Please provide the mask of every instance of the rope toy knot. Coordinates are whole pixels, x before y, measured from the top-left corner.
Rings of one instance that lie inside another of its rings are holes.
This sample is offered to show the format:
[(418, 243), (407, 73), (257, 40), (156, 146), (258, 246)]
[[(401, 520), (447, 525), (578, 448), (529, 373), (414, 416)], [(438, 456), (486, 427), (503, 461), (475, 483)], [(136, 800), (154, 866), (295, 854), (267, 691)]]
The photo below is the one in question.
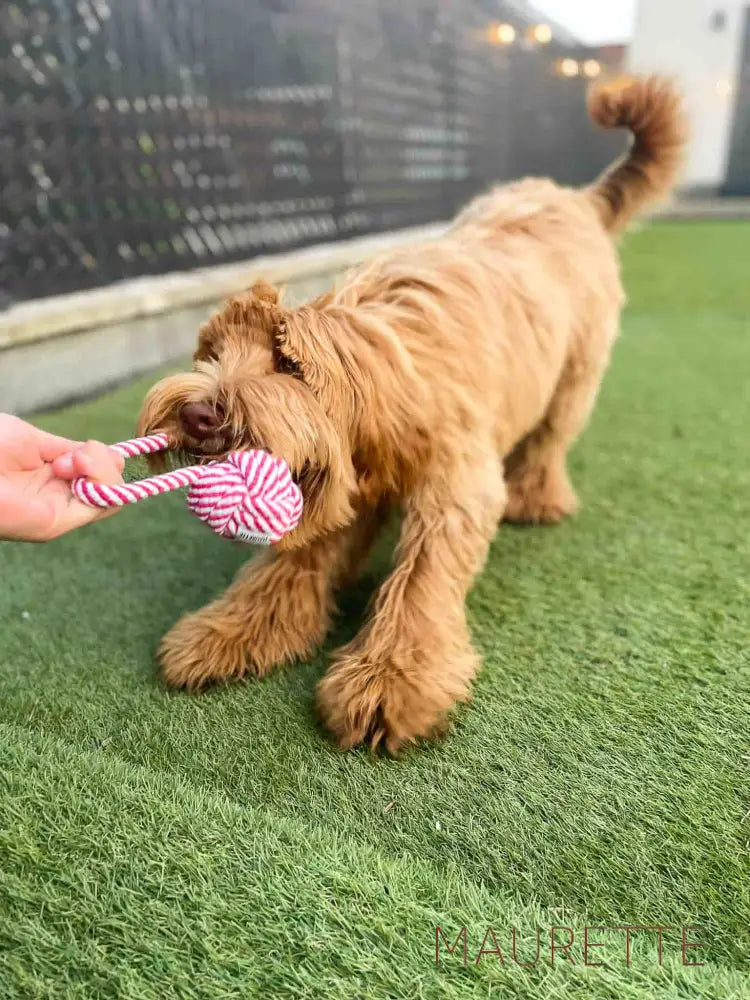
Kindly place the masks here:
[(258, 544), (271, 544), (277, 542), (298, 523), (302, 510), (302, 496), (284, 461), (260, 450), (247, 452), (232, 452), (224, 462), (208, 465), (200, 479), (189, 488), (187, 499), (188, 508), (222, 537)]
[[(188, 486), (187, 507), (221, 537), (249, 543), (269, 545), (277, 542), (297, 525), (302, 514), (303, 500), (300, 489), (294, 481), (286, 462), (266, 452), (254, 450), (230, 453), (225, 461), (178, 469), (133, 483), (108, 485), (81, 478), (74, 480), (71, 486), (73, 494), (82, 502), (90, 506), (108, 507), (125, 505)], [(163, 451), (169, 447), (168, 435), (161, 433), (110, 446), (126, 458)]]

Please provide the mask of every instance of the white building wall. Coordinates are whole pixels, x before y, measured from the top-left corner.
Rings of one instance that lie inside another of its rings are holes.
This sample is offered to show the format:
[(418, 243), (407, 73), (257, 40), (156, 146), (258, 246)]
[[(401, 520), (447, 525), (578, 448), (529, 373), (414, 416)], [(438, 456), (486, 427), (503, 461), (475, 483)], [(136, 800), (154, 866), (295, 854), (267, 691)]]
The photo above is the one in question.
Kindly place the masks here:
[[(686, 186), (715, 187), (724, 183), (739, 76), (742, 36), (745, 12), (750, 0), (639, 0), (635, 33), (629, 57), (630, 67), (637, 72), (658, 72), (676, 76), (685, 93), (693, 134), (684, 181)], [(722, 30), (712, 30), (712, 17), (719, 11), (725, 12), (726, 23)]]

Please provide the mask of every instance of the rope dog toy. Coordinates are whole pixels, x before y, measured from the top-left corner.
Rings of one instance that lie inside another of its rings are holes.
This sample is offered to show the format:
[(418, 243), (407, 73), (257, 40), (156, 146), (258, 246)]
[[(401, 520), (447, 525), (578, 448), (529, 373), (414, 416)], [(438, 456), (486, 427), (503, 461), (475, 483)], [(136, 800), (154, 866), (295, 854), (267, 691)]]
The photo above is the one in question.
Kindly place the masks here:
[[(182, 468), (132, 483), (107, 485), (79, 477), (71, 483), (72, 493), (87, 506), (110, 507), (132, 504), (152, 496), (188, 487), (187, 507), (221, 537), (256, 544), (273, 544), (296, 526), (302, 514), (302, 493), (292, 478), (286, 462), (263, 451), (232, 451), (224, 461)], [(167, 434), (158, 433), (109, 446), (125, 458), (157, 453), (170, 448)]]

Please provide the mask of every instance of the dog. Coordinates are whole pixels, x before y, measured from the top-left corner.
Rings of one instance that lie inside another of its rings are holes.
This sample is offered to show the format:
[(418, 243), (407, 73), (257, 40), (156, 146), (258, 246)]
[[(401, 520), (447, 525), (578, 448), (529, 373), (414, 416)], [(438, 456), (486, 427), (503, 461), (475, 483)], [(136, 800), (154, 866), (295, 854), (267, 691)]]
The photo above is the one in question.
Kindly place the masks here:
[(275, 289), (263, 281), (233, 299), (201, 328), (192, 372), (164, 378), (147, 393), (139, 420), (139, 434), (162, 431), (194, 461), (213, 460), (236, 448), (262, 448), (286, 460), (305, 498), (302, 520), (272, 551), (248, 564), (219, 599), (179, 620), (162, 641), (159, 654), (168, 684), (195, 689), (233, 677), (265, 675), (276, 666), (307, 655), (323, 641), (331, 621), (335, 592), (355, 579), (391, 510), (401, 508), (403, 519), (393, 569), (376, 594), (369, 618), (357, 636), (337, 653), (317, 688), (317, 711), (341, 748), (367, 742), (395, 755), (403, 745), (442, 731), (454, 705), (467, 700), (480, 662), (466, 626), (465, 599), (501, 520), (548, 525), (576, 512), (577, 500), (566, 470), (566, 454), (591, 414), (616, 335), (624, 296), (614, 238), (637, 212), (667, 195), (677, 180), (687, 136), (681, 100), (671, 83), (657, 77), (629, 77), (602, 83), (588, 94), (590, 116), (603, 128), (627, 127), (634, 136), (629, 152), (587, 188), (568, 189), (546, 179), (527, 179), (491, 190), (471, 202), (444, 237), (388, 252), (353, 270), (336, 289), (299, 308), (285, 308)]

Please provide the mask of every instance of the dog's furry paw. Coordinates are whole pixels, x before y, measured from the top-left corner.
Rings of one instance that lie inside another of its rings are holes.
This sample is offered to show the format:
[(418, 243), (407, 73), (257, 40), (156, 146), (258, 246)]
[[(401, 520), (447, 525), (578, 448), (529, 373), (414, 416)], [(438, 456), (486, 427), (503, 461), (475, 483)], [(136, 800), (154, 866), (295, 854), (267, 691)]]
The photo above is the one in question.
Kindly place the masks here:
[(416, 652), (410, 657), (395, 657), (386, 663), (369, 662), (365, 655), (342, 650), (337, 659), (318, 685), (316, 701), (319, 716), (342, 749), (349, 749), (361, 743), (368, 743), (374, 750), (381, 749), (394, 756), (407, 744), (438, 735), (446, 728), (450, 711), (457, 702), (469, 700), (468, 679), (475, 671), (476, 657), (472, 650), (467, 650), (464, 662), (451, 669), (449, 664), (441, 664), (442, 669), (436, 671), (420, 664), (420, 653)]
[(211, 607), (185, 616), (164, 636), (159, 649), (159, 655), (165, 680), (169, 686), (197, 690), (216, 683), (249, 675), (262, 677), (277, 666), (295, 659), (308, 651), (318, 637), (296, 633), (290, 628), (274, 627), (272, 620), (263, 617), (261, 626), (250, 614), (237, 620), (215, 613)]
[(507, 484), (508, 496), (503, 518), (507, 522), (523, 524), (554, 524), (576, 513), (579, 507), (576, 495), (567, 479), (554, 481), (537, 481), (531, 477), (517, 480), (509, 480)]
[(164, 637), (160, 645), (158, 656), (162, 666), (164, 679), (169, 686), (197, 690), (212, 684), (235, 677), (241, 677), (250, 672), (260, 672), (254, 668), (248, 644), (223, 620), (204, 610), (184, 616)]

